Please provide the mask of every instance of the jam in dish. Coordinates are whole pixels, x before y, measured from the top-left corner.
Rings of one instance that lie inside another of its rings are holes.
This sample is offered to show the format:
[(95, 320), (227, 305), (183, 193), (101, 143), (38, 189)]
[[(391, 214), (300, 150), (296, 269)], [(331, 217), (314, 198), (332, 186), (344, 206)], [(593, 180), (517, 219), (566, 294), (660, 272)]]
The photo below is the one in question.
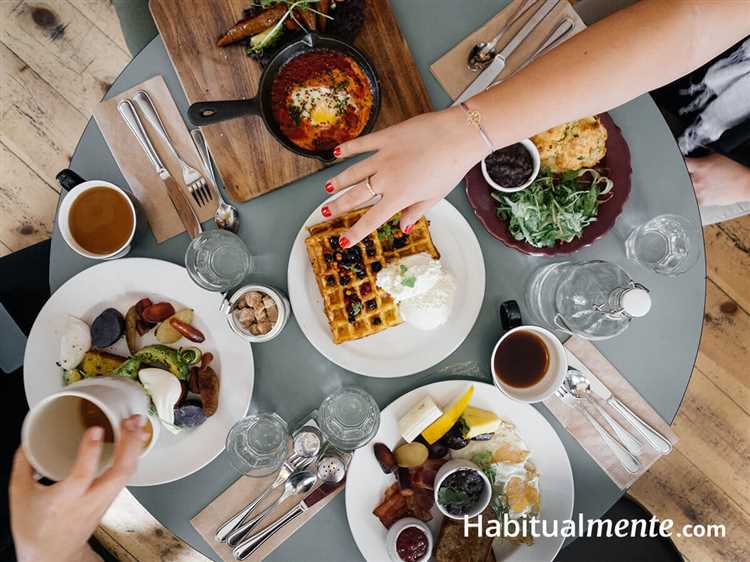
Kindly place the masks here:
[(416, 562), (423, 559), (427, 553), (428, 545), (428, 538), (422, 530), (416, 527), (407, 527), (399, 533), (396, 542), (396, 550), (399, 558), (405, 562)]
[(521, 143), (517, 143), (507, 147), (497, 150), (488, 156), (485, 160), (487, 171), (494, 182), (503, 187), (508, 188), (514, 188), (522, 185), (528, 181), (533, 172), (533, 160), (531, 155), (525, 147)]
[(342, 143), (360, 135), (367, 124), (372, 110), (373, 99), (370, 81), (358, 63), (349, 56), (334, 51), (321, 49), (300, 54), (285, 64), (273, 80), (271, 96), (273, 115), (283, 134), (293, 143), (301, 148), (314, 151), (330, 150)]

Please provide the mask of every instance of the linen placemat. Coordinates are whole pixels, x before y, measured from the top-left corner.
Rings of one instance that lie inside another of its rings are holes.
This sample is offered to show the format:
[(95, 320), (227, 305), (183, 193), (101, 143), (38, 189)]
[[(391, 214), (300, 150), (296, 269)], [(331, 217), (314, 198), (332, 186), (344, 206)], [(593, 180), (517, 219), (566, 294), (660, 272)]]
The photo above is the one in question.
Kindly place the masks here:
[(202, 167), (200, 158), (187, 128), (162, 76), (158, 75), (98, 105), (94, 111), (94, 117), (118, 166), (145, 214), (157, 242), (160, 243), (181, 233), (185, 230), (161, 180), (139, 144), (117, 110), (117, 103), (126, 98), (132, 98), (137, 91), (144, 90), (149, 94), (178, 153), (184, 161), (200, 172), (211, 186), (214, 196), (206, 205), (199, 207), (183, 183), (181, 167), (147, 121), (140, 115), (143, 124), (155, 149), (172, 176), (183, 189), (201, 223), (214, 217), (218, 204), (216, 189)]
[[(217, 497), (190, 521), (192, 525), (224, 562), (235, 562), (232, 553), (233, 548), (223, 543), (218, 543), (214, 538), (216, 531), (221, 524), (243, 508), (253, 499), (261, 494), (273, 481), (276, 475), (265, 478), (257, 478), (241, 477)], [(249, 562), (260, 562), (333, 500), (345, 487), (344, 480), (338, 488), (280, 529), (245, 560)], [(254, 532), (260, 531), (278, 519), (289, 509), (298, 503), (303, 497), (293, 497), (286, 500), (274, 509), (269, 516)], [(260, 504), (254, 513), (258, 513), (281, 495), (284, 487), (280, 487)]]
[[(662, 456), (638, 435), (628, 422), (602, 400), (597, 400), (613, 418), (642, 443), (642, 451), (638, 457), (642, 464), (641, 470), (636, 474), (631, 474), (624, 469), (594, 428), (578, 410), (554, 395), (543, 403), (566, 429), (621, 489), (627, 489)], [(628, 382), (591, 342), (574, 336), (565, 343), (570, 366), (579, 369), (585, 375), (592, 373), (622, 402), (643, 420), (658, 431), (674, 445), (679, 440), (670, 427), (649, 404)], [(612, 432), (607, 423), (594, 408), (588, 407), (589, 413), (596, 418), (607, 431)]]
[[(490, 41), (514, 14), (519, 6), (529, 0), (513, 0), (510, 4), (481, 27), (473, 32), (430, 66), (431, 72), (453, 100), (479, 75), (466, 67), (470, 52), (477, 43)], [(528, 60), (543, 43), (552, 31), (568, 16), (573, 22), (573, 29), (565, 36), (566, 40), (587, 27), (567, 0), (562, 0), (507, 59), (505, 68), (497, 79), (503, 79), (509, 76)], [(499, 51), (531, 17), (542, 1), (537, 0), (505, 33), (498, 43), (497, 50)]]

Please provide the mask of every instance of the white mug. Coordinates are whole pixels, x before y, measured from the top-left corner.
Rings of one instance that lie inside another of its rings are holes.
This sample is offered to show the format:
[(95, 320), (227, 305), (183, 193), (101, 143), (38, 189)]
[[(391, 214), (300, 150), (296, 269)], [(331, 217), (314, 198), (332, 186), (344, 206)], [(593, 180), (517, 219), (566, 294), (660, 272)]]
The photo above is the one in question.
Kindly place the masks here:
[[(135, 414), (149, 416), (149, 399), (141, 385), (125, 377), (104, 376), (79, 381), (42, 400), (27, 414), (22, 427), (22, 447), (30, 463), (39, 474), (53, 480), (60, 481), (69, 476), (76, 460), (79, 445), (86, 430), (81, 413), (81, 400), (86, 400), (97, 406), (106, 417), (114, 432), (114, 443), (104, 443), (98, 469), (98, 475), (111, 465), (115, 444), (121, 437), (120, 425), (123, 420)], [(158, 427), (154, 427), (154, 435), (148, 451), (155, 440)]]
[[(64, 241), (76, 252), (85, 257), (93, 259), (109, 260), (123, 257), (129, 253), (136, 228), (137, 217), (135, 207), (129, 195), (119, 187), (109, 182), (101, 180), (90, 180), (76, 185), (63, 199), (58, 210), (57, 224)], [(109, 254), (98, 254), (90, 252), (81, 246), (74, 238), (69, 227), (69, 214), (75, 200), (85, 192), (96, 187), (104, 187), (112, 189), (121, 194), (127, 201), (132, 214), (133, 226), (130, 235), (125, 243), (117, 250)]]
[[(562, 384), (568, 370), (567, 354), (560, 340), (551, 332), (538, 326), (522, 325), (508, 331), (499, 339), (494, 348), (491, 356), (490, 367), (496, 387), (509, 397), (520, 402), (533, 403), (543, 401), (551, 396)], [(540, 380), (532, 386), (523, 388), (511, 386), (502, 381), (495, 371), (495, 357), (501, 343), (511, 335), (520, 331), (530, 332), (540, 337), (547, 349), (549, 356), (549, 363), (546, 372)]]

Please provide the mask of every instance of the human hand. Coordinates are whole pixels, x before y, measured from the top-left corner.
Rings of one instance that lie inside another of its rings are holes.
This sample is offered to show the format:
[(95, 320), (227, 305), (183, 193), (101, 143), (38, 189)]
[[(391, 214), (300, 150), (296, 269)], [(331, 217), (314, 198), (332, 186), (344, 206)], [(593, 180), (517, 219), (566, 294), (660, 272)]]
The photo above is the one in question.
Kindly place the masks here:
[(87, 542), (107, 509), (135, 471), (144, 446), (149, 436), (143, 428), (146, 419), (137, 415), (122, 421), (120, 438), (115, 447), (112, 466), (100, 476), (96, 477), (104, 433), (102, 427), (92, 427), (86, 431), (79, 447), (77, 459), (70, 476), (64, 480), (47, 487), (34, 480), (32, 468), (21, 447), (16, 451), (9, 489), (11, 526), (19, 562), (46, 562), (52, 560), (63, 562), (75, 562), (100, 559), (88, 547)]
[(340, 239), (341, 246), (345, 248), (355, 244), (380, 226), (399, 211), (403, 211), (400, 221), (402, 230), (408, 233), (412, 226), (424, 213), (452, 190), (470, 169), (490, 151), (475, 128), (467, 124), (465, 114), (461, 108), (456, 108), (420, 115), (396, 125), (342, 144), (335, 153), (339, 157), (347, 157), (367, 152), (376, 152), (366, 159), (353, 165), (329, 181), (325, 188), (327, 192), (334, 193), (356, 184), (354, 188), (322, 209), (324, 218), (331, 218), (342, 214), (367, 202), (372, 196), (365, 183), (369, 176), (373, 191), (382, 198), (347, 232)]
[(691, 177), (698, 201), (700, 207), (727, 205), (744, 201), (750, 201), (750, 169), (721, 154), (715, 153), (708, 156), (697, 158), (685, 158), (686, 164)]

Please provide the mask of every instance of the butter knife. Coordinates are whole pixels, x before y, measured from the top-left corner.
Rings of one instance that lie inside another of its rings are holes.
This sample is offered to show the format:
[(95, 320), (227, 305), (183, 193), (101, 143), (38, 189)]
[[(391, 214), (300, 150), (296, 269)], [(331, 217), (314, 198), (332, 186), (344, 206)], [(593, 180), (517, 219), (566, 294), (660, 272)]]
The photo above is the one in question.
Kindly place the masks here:
[(668, 454), (672, 449), (672, 445), (670, 441), (660, 433), (644, 421), (616, 397), (612, 393), (591, 371), (587, 369), (584, 375), (590, 384), (591, 391), (597, 396), (603, 400), (623, 417), (655, 450), (662, 454)]
[(126, 99), (118, 103), (118, 111), (143, 149), (146, 155), (161, 179), (183, 225), (191, 238), (197, 237), (202, 231), (200, 222), (188, 200), (186, 195), (161, 161), (131, 101)]
[(545, 2), (539, 6), (531, 17), (523, 26), (498, 53), (488, 67), (479, 74), (459, 96), (452, 105), (454, 106), (459, 104), (482, 92), (490, 86), (504, 69), (506, 65), (506, 60), (560, 2), (560, 0), (545, 0)]
[(234, 548), (233, 553), (236, 560), (243, 560), (249, 556), (274, 534), (289, 523), (320, 501), (334, 492), (339, 488), (344, 485), (345, 481), (334, 484), (324, 484), (320, 486), (297, 504), (291, 508), (276, 521), (260, 531), (247, 537)]

